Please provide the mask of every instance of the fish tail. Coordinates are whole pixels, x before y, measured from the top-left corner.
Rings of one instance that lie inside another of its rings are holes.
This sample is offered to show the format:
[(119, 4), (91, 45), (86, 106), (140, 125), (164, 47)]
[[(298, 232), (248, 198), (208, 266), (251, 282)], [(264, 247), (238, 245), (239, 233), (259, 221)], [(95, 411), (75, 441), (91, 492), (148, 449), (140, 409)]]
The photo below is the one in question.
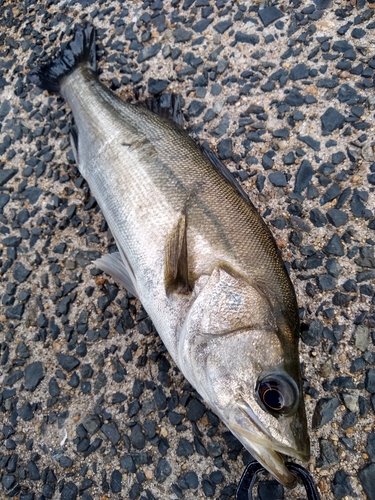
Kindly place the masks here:
[(53, 92), (60, 93), (60, 89), (61, 81), (75, 70), (79, 65), (84, 64), (91, 70), (96, 73), (95, 28), (89, 24), (86, 27), (78, 26), (75, 31), (74, 38), (62, 51), (62, 53), (56, 58), (44, 65), (39, 66), (32, 69), (28, 76), (29, 81), (41, 88)]

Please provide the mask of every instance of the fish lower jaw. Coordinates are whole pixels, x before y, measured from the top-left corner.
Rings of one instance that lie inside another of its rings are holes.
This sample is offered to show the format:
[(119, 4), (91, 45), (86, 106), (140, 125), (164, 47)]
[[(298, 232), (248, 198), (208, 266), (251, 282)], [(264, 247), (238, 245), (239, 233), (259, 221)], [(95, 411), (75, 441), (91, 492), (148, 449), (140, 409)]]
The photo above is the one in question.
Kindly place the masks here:
[(230, 426), (229, 428), (254, 458), (260, 463), (282, 484), (287, 487), (291, 487), (295, 482), (295, 477), (285, 465), (285, 458), (290, 457), (299, 461), (306, 462), (309, 460), (309, 453), (305, 451), (299, 451), (295, 449), (273, 441), (264, 436), (260, 436), (256, 434), (252, 435), (247, 431), (245, 431), (239, 426)]

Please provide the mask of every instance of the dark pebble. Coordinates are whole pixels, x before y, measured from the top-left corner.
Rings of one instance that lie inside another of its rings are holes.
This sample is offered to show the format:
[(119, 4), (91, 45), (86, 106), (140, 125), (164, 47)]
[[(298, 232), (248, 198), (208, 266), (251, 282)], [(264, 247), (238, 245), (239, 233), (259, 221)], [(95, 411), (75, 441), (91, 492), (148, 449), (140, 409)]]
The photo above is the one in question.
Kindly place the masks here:
[(284, 15), (278, 8), (273, 6), (268, 6), (270, 7), (264, 7), (263, 9), (259, 9), (258, 14), (265, 28), (271, 24), (284, 16)]
[(0, 187), (5, 185), (18, 171), (17, 169), (3, 169), (5, 170), (0, 170)]
[(330, 275), (321, 275), (316, 277), (317, 284), (320, 290), (325, 291), (334, 289), (336, 285), (336, 280)]
[(342, 470), (338, 470), (335, 474), (332, 484), (332, 491), (334, 494), (335, 498), (341, 499), (342, 498), (348, 496), (350, 497), (355, 495), (351, 485), (349, 476)]
[(341, 425), (343, 429), (347, 429), (352, 427), (355, 426), (358, 421), (358, 420), (354, 412), (347, 412), (343, 417)]
[(188, 108), (188, 112), (190, 116), (196, 117), (202, 114), (206, 106), (206, 104), (205, 103), (201, 101), (193, 100), (190, 104)]
[(314, 412), (312, 420), (312, 425), (313, 429), (321, 427), (333, 419), (336, 409), (340, 406), (340, 402), (338, 398), (321, 398), (317, 403)]
[(137, 449), (142, 450), (145, 446), (145, 436), (140, 425), (138, 424), (137, 424), (131, 428), (131, 437), (130, 437), (132, 445)]
[(307, 160), (303, 160), (297, 172), (295, 181), (294, 192), (301, 193), (310, 183), (311, 179), (315, 172), (311, 165), (311, 163)]
[(189, 402), (186, 409), (186, 417), (191, 421), (195, 422), (202, 418), (206, 410), (206, 408), (200, 401), (195, 398), (194, 398), (189, 401)]
[(317, 467), (326, 467), (335, 464), (339, 462), (339, 458), (337, 450), (335, 446), (332, 441), (325, 439), (320, 439), (319, 446), (320, 444), (320, 455), (317, 460)]
[(348, 216), (344, 211), (340, 210), (334, 208), (327, 211), (327, 217), (330, 223), (337, 227), (344, 225), (348, 222)]
[(175, 41), (175, 42), (179, 43), (180, 42), (185, 42), (191, 39), (192, 35), (192, 32), (188, 30), (186, 30), (182, 28), (177, 28), (179, 29), (174, 30), (173, 34)]
[(317, 209), (312, 209), (310, 212), (310, 220), (315, 227), (322, 227), (326, 226), (327, 220), (325, 216), (320, 210), (316, 208)]
[(375, 462), (375, 432), (373, 432), (368, 435), (366, 450), (372, 462)]
[(231, 19), (227, 19), (219, 22), (215, 25), (212, 27), (220, 34), (222, 34), (229, 29), (232, 25), (233, 24)]
[(333, 107), (329, 107), (324, 113), (321, 117), (321, 122), (323, 135), (327, 135), (331, 133), (342, 126), (345, 120), (345, 117)]
[(277, 187), (283, 187), (287, 185), (287, 180), (285, 174), (281, 172), (273, 172), (269, 174), (269, 179), (272, 184)]
[(145, 48), (140, 51), (137, 58), (137, 62), (140, 63), (153, 57), (159, 52), (161, 48), (161, 43), (157, 43), (155, 44)]
[(75, 369), (80, 363), (79, 359), (73, 356), (61, 354), (59, 354), (57, 358), (58, 362), (62, 368), (69, 372)]
[(294, 81), (302, 79), (306, 79), (309, 75), (309, 68), (303, 63), (298, 63), (290, 72), (290, 79)]
[(101, 423), (98, 415), (92, 414), (88, 414), (84, 419), (82, 423), (87, 432), (92, 435), (96, 433), (100, 428), (101, 427)]
[(151, 77), (150, 77), (148, 81), (148, 89), (149, 93), (155, 95), (160, 93), (164, 91), (167, 87), (169, 83), (169, 80), (155, 79)]
[(243, 43), (247, 43), (253, 45), (257, 45), (259, 42), (259, 36), (254, 34), (246, 34), (239, 31), (235, 33), (235, 41), (238, 42)]
[(78, 493), (78, 489), (76, 485), (72, 482), (68, 482), (64, 484), (64, 485), (61, 492), (61, 500), (76, 500), (77, 498)]
[(22, 283), (27, 280), (30, 275), (32, 271), (25, 268), (22, 263), (18, 262), (15, 265), (13, 272), (13, 276), (15, 280), (16, 280), (20, 283)]
[(335, 233), (328, 242), (326, 246), (324, 248), (324, 252), (330, 255), (343, 256), (345, 252), (344, 251), (344, 247), (339, 236)]
[(38, 480), (40, 479), (40, 475), (39, 470), (37, 466), (33, 461), (29, 461), (27, 465), (28, 468), (29, 478), (34, 481), (34, 480)]
[(115, 493), (120, 493), (122, 489), (122, 474), (118, 469), (117, 471), (116, 469), (112, 471), (110, 483), (110, 487), (112, 492)]
[(159, 483), (163, 483), (172, 472), (172, 468), (167, 460), (163, 458), (160, 458), (154, 473), (155, 477)]
[(216, 488), (216, 487), (211, 481), (207, 479), (203, 479), (201, 485), (202, 483), (202, 488), (204, 493), (206, 497), (210, 497), (214, 496)]
[(297, 136), (297, 139), (303, 142), (315, 151), (317, 152), (320, 151), (320, 143), (321, 142), (317, 141), (310, 136)]
[(134, 473), (136, 472), (136, 467), (133, 459), (132, 456), (128, 455), (126, 455), (120, 460), (120, 464), (122, 468), (129, 472)]
[(359, 470), (358, 475), (363, 488), (367, 495), (369, 500), (375, 500), (375, 462)]
[(27, 402), (22, 405), (22, 406), (18, 408), (18, 414), (24, 421), (28, 421), (32, 419), (34, 416), (34, 414), (30, 403), (28, 402)]
[(186, 439), (185, 438), (181, 438), (178, 445), (176, 453), (177, 453), (177, 456), (189, 456), (193, 454), (194, 452), (193, 444)]
[(39, 361), (32, 363), (25, 368), (25, 388), (30, 391), (33, 392), (39, 384), (43, 379), (45, 375), (44, 374), (43, 364)]
[(375, 394), (375, 369), (369, 369), (366, 371), (365, 380), (365, 386), (366, 390), (370, 393)]
[(321, 321), (316, 319), (311, 322), (309, 326), (306, 330), (302, 330), (301, 335), (302, 341), (306, 344), (310, 346), (315, 346), (319, 344), (322, 338), (323, 332), (323, 325)]
[(120, 439), (120, 435), (117, 426), (115, 422), (111, 421), (111, 422), (102, 425), (101, 430), (105, 435), (111, 442), (114, 446), (118, 443)]

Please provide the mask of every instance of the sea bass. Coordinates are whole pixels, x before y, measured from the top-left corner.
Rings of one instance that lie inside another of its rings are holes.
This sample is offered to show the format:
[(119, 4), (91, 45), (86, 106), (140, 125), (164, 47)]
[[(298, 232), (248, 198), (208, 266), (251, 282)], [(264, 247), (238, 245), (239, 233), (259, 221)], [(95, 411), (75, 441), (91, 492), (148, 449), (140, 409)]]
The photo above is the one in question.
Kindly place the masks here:
[(139, 298), (173, 359), (187, 379), (250, 453), (284, 485), (292, 484), (294, 477), (284, 464), (283, 454), (306, 462), (310, 455), (298, 351), (299, 319), (295, 293), (272, 235), (252, 204), (226, 168), (212, 152), (204, 152), (180, 126), (145, 107), (125, 103), (101, 83), (96, 73), (95, 41), (94, 28), (90, 26), (77, 28), (73, 39), (58, 58), (31, 71), (28, 79), (40, 87), (60, 94), (71, 106), (75, 124), (72, 130), (72, 146), (79, 171), (89, 184), (115, 239), (119, 251), (103, 257), (94, 263)]

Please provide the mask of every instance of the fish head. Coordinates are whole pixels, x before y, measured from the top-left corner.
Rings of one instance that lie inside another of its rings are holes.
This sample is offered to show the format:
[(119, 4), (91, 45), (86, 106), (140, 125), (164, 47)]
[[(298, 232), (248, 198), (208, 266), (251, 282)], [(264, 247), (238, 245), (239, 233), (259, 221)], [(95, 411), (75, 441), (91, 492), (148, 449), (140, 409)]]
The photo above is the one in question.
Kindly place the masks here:
[(260, 288), (222, 268), (216, 268), (209, 277), (200, 280), (195, 289), (197, 297), (188, 314), (183, 327), (180, 348), (180, 363), (186, 376), (213, 410), (252, 455), (284, 485), (291, 485), (296, 477), (284, 466), (283, 454), (305, 462), (309, 459), (309, 444), (298, 353), (298, 335), (291, 334), (281, 314)]

